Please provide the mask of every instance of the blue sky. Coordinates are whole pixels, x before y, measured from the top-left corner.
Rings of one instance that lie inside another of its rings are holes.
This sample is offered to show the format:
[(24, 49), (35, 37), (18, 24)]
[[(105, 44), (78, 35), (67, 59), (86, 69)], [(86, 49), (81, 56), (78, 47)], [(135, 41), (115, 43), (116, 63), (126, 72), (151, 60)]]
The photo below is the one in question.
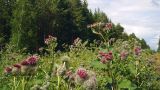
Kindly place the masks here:
[(88, 6), (91, 10), (95, 10), (96, 8), (100, 8), (101, 11), (105, 12), (110, 19), (115, 23), (119, 23), (125, 28), (125, 32), (129, 33), (127, 34), (135, 33), (136, 36), (140, 38), (144, 38), (145, 39), (147, 43), (152, 49), (156, 50), (158, 46), (158, 39), (160, 35), (160, 0), (87, 0), (88, 2)]

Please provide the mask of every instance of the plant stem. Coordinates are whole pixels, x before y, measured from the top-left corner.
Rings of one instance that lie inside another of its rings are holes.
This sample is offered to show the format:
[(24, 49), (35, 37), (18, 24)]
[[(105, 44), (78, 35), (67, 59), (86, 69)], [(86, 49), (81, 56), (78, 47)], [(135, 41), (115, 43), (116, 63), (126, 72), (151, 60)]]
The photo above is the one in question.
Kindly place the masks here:
[(59, 90), (60, 82), (60, 76), (58, 75), (57, 74), (58, 82), (57, 90)]
[(25, 85), (24, 78), (23, 76), (21, 83), (22, 81), (22, 90), (25, 90), (24, 87), (25, 89)]
[(16, 90), (16, 77), (14, 75), (13, 81), (14, 89), (12, 90)]

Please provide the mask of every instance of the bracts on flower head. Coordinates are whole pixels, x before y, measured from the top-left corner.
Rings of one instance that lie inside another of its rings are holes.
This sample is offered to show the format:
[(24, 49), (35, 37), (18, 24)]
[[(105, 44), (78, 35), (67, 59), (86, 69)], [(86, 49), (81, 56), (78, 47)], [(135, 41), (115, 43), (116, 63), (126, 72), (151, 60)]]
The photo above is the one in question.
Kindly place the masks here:
[(21, 62), (21, 65), (26, 65), (26, 66), (30, 65), (31, 66), (35, 66), (36, 65), (39, 58), (38, 56), (34, 55), (32, 56), (30, 56), (25, 60)]
[(21, 65), (19, 64), (14, 64), (13, 66), (19, 69), (21, 68)]
[(78, 68), (75, 74), (76, 74), (75, 77), (75, 83), (79, 85), (83, 85), (81, 86), (86, 90), (96, 90), (97, 82), (96, 78), (96, 74), (94, 72), (87, 70), (84, 68)]
[(123, 50), (120, 54), (121, 61), (122, 60), (123, 60), (127, 58), (128, 54), (128, 52), (124, 51)]
[(82, 85), (80, 84), (84, 83), (84, 81), (88, 79), (88, 77), (87, 70), (83, 68), (78, 68), (75, 74), (75, 80), (76, 84)]
[(44, 41), (44, 43), (48, 45), (49, 44), (53, 41), (57, 41), (57, 38), (50, 35), (48, 35), (48, 36)]
[(99, 54), (100, 62), (104, 64), (108, 62), (113, 59), (113, 56), (111, 51), (107, 53), (103, 52), (99, 52)]
[(12, 74), (15, 75), (16, 75), (20, 74), (21, 70), (21, 65), (19, 64), (14, 64), (12, 70)]
[(4, 71), (6, 74), (10, 74), (12, 72), (12, 68), (10, 67), (6, 67)]
[(39, 57), (35, 55), (31, 56), (30, 56), (19, 64), (15, 64), (11, 66), (13, 67), (6, 67), (4, 71), (5, 73), (14, 75), (23, 74), (29, 74), (34, 73), (37, 67), (36, 67), (38, 59), (39, 59)]
[(141, 47), (135, 47), (134, 50), (135, 55), (140, 55), (140, 54), (142, 51)]
[(22, 61), (21, 64), (22, 65), (21, 68), (21, 73), (24, 74), (29, 74), (34, 73), (37, 67), (36, 66), (39, 59), (39, 57), (35, 55), (31, 56), (29, 56), (26, 60)]

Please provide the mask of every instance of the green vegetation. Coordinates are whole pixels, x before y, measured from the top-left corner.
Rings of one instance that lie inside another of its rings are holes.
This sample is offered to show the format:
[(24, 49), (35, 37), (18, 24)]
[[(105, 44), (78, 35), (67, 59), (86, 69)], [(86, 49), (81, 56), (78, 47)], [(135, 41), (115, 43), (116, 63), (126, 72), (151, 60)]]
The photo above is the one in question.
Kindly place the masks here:
[(115, 24), (108, 18), (106, 14), (102, 12), (98, 9), (92, 12), (86, 7), (88, 6), (86, 0), (82, 1), (78, 0), (12, 0), (1, 0), (0, 3), (0, 69), (0, 89), (3, 90), (122, 90), (120, 89), (129, 90), (147, 90), (145, 89), (154, 90), (159, 90), (159, 70), (158, 65), (159, 53), (154, 56), (150, 48), (146, 43), (144, 39), (140, 40), (140, 39), (136, 37), (134, 33), (130, 35), (124, 32), (124, 28), (119, 24)]

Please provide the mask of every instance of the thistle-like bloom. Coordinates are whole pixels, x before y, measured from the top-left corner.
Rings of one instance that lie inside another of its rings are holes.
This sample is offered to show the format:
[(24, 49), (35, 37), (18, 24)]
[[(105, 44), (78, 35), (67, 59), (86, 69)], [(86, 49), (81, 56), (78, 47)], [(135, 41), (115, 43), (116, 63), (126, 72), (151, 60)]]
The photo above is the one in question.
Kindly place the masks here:
[(79, 75), (80, 78), (85, 79), (86, 79), (88, 75), (86, 70), (82, 68), (80, 68), (79, 70), (78, 68), (77, 75)]
[(134, 49), (135, 55), (140, 55), (142, 49), (140, 47), (137, 47)]
[(28, 61), (25, 60), (21, 62), (21, 65), (27, 65), (25, 66), (29, 65)]
[(21, 69), (21, 65), (17, 64), (14, 64), (12, 70), (12, 74), (14, 75), (18, 75), (20, 73)]
[(81, 42), (82, 41), (79, 37), (75, 39), (73, 43), (74, 46), (78, 46)]
[(101, 57), (103, 58), (99, 61), (102, 63), (105, 64), (108, 62), (105, 58)]
[(21, 62), (22, 67), (21, 68), (21, 73), (24, 74), (34, 74), (34, 72), (35, 72), (37, 68), (36, 69), (37, 62), (39, 58), (38, 56), (34, 55), (27, 58), (27, 59)]
[(30, 66), (31, 65), (36, 65), (39, 58), (37, 56), (33, 55), (34, 56), (29, 57), (27, 60)]
[(21, 65), (25, 65), (28, 66), (26, 65), (35, 66), (36, 65), (39, 58), (37, 57), (39, 56), (34, 55), (27, 58), (27, 59), (21, 62)]
[(8, 74), (12, 72), (12, 68), (10, 67), (6, 67), (4, 71), (4, 72)]
[(78, 68), (75, 74), (75, 78), (73, 79), (75, 79), (75, 83), (79, 85), (81, 85), (85, 82), (84, 81), (88, 79), (88, 77), (87, 70), (83, 68), (79, 68), (79, 70)]
[(120, 53), (120, 57), (122, 61), (123, 60), (127, 58), (128, 54), (128, 53), (124, 51)]
[(67, 72), (66, 70), (66, 76), (68, 76), (68, 77), (72, 75), (72, 73), (73, 75), (72, 70), (68, 70)]
[(105, 28), (108, 29), (112, 29), (112, 23), (106, 23)]
[(21, 65), (19, 64), (14, 64), (13, 66), (17, 68), (18, 69), (22, 68), (21, 67)]
[(49, 44), (53, 41), (57, 41), (57, 38), (50, 35), (47, 36), (49, 37), (45, 39), (44, 43), (48, 45)]
[(86, 90), (96, 90), (97, 82), (96, 77), (93, 76), (91, 77), (87, 80), (84, 82), (83, 86), (85, 89)]
[(101, 52), (99, 52), (99, 57), (100, 55), (99, 59), (100, 57), (100, 62), (102, 62), (104, 64), (109, 61), (113, 59), (113, 56), (111, 51), (107, 53)]

